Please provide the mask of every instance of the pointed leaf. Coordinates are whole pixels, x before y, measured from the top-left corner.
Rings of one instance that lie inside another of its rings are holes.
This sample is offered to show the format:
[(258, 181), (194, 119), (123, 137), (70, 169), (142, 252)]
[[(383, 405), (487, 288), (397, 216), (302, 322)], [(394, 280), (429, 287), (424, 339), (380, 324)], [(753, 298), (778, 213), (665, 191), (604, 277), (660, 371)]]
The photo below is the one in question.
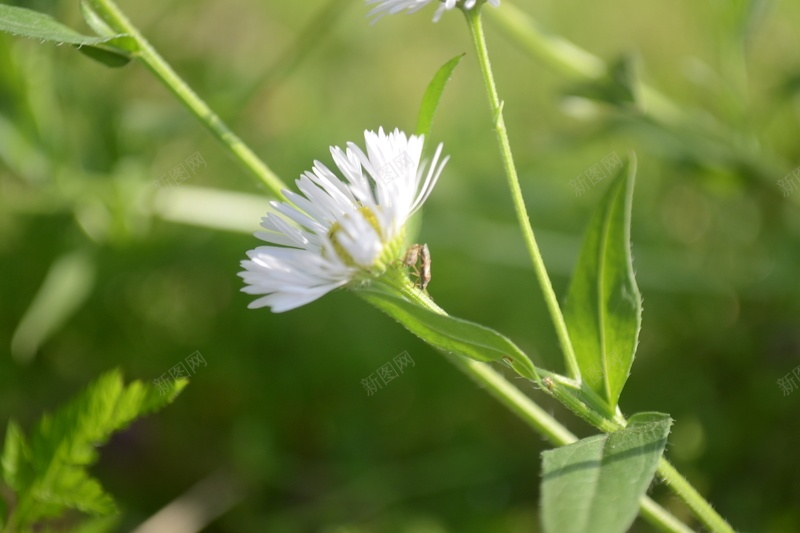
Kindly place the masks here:
[(5, 440), (1, 462), (2, 462), (2, 481), (9, 487), (14, 490), (18, 490), (19, 484), (20, 463), (26, 454), (27, 444), (23, 433), (20, 427), (14, 420), (10, 420), (6, 431)]
[(641, 323), (641, 296), (635, 281), (630, 250), (630, 223), (633, 187), (636, 169), (635, 159), (632, 155), (630, 160), (623, 165), (590, 222), (568, 293), (564, 313), (569, 333), (575, 352), (583, 382), (608, 402), (611, 409), (615, 408), (630, 371), (636, 351)]
[(371, 288), (357, 291), (360, 296), (399, 322), (407, 329), (429, 344), (441, 350), (484, 362), (504, 362), (510, 365), (523, 377), (538, 381), (535, 367), (526, 354), (507, 338), (494, 330), (478, 324), (431, 311), (397, 296)]
[(18, 361), (27, 362), (33, 358), (39, 347), (65, 323), (82, 305), (89, 295), (94, 284), (95, 268), (93, 261), (87, 251), (77, 250), (61, 256), (55, 260), (48, 272), (40, 288), (20, 322), (12, 337), (11, 344), (11, 352)]
[(59, 44), (69, 44), (77, 46), (82, 52), (111, 66), (119, 66), (131, 60), (130, 52), (135, 45), (135, 41), (128, 36), (116, 34), (97, 36), (90, 36), (82, 34), (60, 23), (53, 18), (46, 14), (24, 8), (0, 4), (0, 31), (16, 35)]
[(428, 137), (430, 133), (434, 116), (444, 90), (447, 83), (456, 67), (465, 54), (461, 54), (447, 61), (437, 72), (432, 80), (429, 84), (423, 97), (417, 123), (416, 134)]
[(672, 420), (668, 415), (657, 413), (641, 413), (632, 417), (625, 429), (613, 433), (593, 436), (563, 447), (543, 452), (543, 475), (541, 498), (543, 528), (545, 533), (622, 533), (627, 531), (637, 515), (640, 500), (645, 493), (655, 473), (666, 444)]

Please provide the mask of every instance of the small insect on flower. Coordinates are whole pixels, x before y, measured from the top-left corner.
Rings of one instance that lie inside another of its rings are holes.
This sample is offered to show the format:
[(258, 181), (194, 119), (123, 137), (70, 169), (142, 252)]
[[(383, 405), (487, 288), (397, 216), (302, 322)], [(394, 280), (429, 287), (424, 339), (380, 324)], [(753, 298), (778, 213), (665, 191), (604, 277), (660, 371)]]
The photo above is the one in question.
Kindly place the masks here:
[(427, 244), (412, 244), (407, 251), (403, 263), (407, 267), (412, 268), (414, 274), (418, 281), (418, 286), (421, 290), (425, 291), (431, 279), (431, 261), (429, 249)]

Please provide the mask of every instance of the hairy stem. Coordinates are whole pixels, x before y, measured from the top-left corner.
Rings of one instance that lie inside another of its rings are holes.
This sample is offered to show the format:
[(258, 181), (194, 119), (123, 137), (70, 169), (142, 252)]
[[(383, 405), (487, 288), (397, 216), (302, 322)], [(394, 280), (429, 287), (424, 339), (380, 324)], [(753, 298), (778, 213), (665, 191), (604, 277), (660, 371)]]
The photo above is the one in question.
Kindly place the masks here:
[(542, 292), (562, 350), (569, 377), (578, 378), (580, 373), (577, 361), (564, 318), (547, 272), (528, 216), (511, 150), (503, 115), (503, 104), (500, 100), (493, 75), (479, 9), (464, 10), (485, 84), (490, 107), (494, 122), (494, 128), (505, 173), (511, 193), (516, 214), (539, 286)]
[[(506, 129), (503, 114), (503, 105), (499, 97), (493, 75), (479, 9), (464, 11), (485, 84), (490, 106), (494, 119), (494, 127), (505, 172), (511, 192), (519, 224), (541, 289), (558, 337), (570, 377), (578, 378), (580, 373), (576, 357), (569, 336), (565, 321), (537, 245), (523, 199)], [(711, 506), (666, 460), (662, 459), (657, 472), (667, 481), (674, 492), (686, 502), (705, 526), (715, 532), (733, 532), (732, 528)], [(607, 424), (603, 424), (599, 429), (608, 430)]]
[[(553, 417), (488, 364), (454, 354), (442, 352), (448, 360), (528, 425), (555, 446), (563, 446), (578, 441), (577, 437)], [(406, 273), (401, 269), (391, 269), (375, 282), (386, 290), (432, 312), (443, 315), (448, 314), (433, 301), (427, 293), (418, 289), (409, 279)], [(688, 527), (647, 496), (643, 496), (640, 501), (641, 516), (661, 531), (680, 533), (692, 532)], [(622, 429), (624, 422), (606, 420), (602, 426), (609, 430)], [(578, 414), (582, 409), (585, 415), (591, 410), (585, 405), (578, 402), (568, 407)], [(559, 401), (564, 401), (563, 397), (556, 396)], [(549, 393), (554, 392), (544, 389)]]

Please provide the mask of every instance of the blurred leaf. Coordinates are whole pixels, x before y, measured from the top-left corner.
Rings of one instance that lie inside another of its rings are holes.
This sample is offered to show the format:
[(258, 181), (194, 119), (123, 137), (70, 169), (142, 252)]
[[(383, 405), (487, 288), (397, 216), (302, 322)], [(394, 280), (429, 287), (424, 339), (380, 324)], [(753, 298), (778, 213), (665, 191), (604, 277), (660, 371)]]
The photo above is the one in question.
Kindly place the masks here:
[(454, 70), (465, 54), (460, 54), (446, 62), (436, 73), (426, 89), (420, 108), (416, 130), (416, 135), (425, 135), (428, 139), (431, 129), (434, 116), (446, 85), (451, 77)]
[(39, 184), (53, 177), (50, 170), (51, 163), (44, 152), (23, 133), (21, 124), (10, 121), (0, 114), (0, 161), (6, 165), (21, 178), (31, 183)]
[(296, 35), (293, 42), (264, 73), (251, 82), (239, 83), (245, 87), (239, 89), (239, 95), (232, 99), (236, 107), (229, 112), (239, 114), (245, 112), (248, 108), (248, 104), (256, 95), (262, 102), (314, 51), (320, 48), (332, 32), (337, 29), (340, 20), (347, 12), (346, 7), (352, 5), (352, 0), (328, 0)]
[(12, 520), (21, 528), (29, 527), (41, 519), (56, 517), (68, 509), (76, 509), (86, 513), (104, 515), (114, 512), (116, 508), (112, 499), (86, 469), (98, 459), (96, 448), (106, 442), (111, 434), (128, 426), (135, 419), (170, 404), (188, 382), (184, 380), (166, 382), (162, 390), (135, 380), (125, 387), (120, 370), (112, 370), (102, 376), (75, 399), (51, 415), (44, 415), (33, 432), (27, 445), (16, 423), (10, 422), (3, 454), (3, 471), (7, 482), (16, 493), (17, 503)]
[(17, 480), (19, 468), (20, 455), (27, 447), (24, 436), (19, 426), (14, 420), (10, 420), (7, 428), (2, 457), (2, 479), (4, 483), (14, 490), (18, 490), (18, 484)]
[(567, 95), (580, 97), (613, 105), (622, 108), (636, 105), (637, 99), (635, 64), (630, 56), (624, 55), (616, 61), (610, 64), (605, 75), (595, 80), (586, 81), (571, 87), (565, 91)]
[(583, 79), (595, 79), (601, 77), (605, 70), (604, 62), (599, 58), (560, 36), (544, 29), (533, 17), (510, 2), (504, 1), (502, 9), (485, 9), (485, 15), (502, 27), (502, 34), (509, 37), (533, 57), (547, 64), (551, 67), (560, 72)]
[(77, 46), (80, 51), (93, 58), (109, 66), (121, 66), (130, 61), (131, 57), (129, 53), (131, 46), (135, 46), (135, 41), (130, 37), (118, 34), (98, 36), (90, 36), (84, 35), (60, 23), (48, 15), (43, 13), (19, 7), (0, 4), (0, 30), (13, 35), (26, 37), (58, 44), (71, 44)]
[(119, 515), (110, 515), (108, 516), (92, 517), (84, 521), (79, 525), (73, 527), (70, 531), (70, 533), (110, 533), (114, 531), (118, 531), (120, 519)]
[(632, 417), (625, 429), (609, 434), (592, 436), (569, 445), (542, 453), (542, 520), (545, 533), (619, 533), (627, 531), (637, 515), (640, 500), (650, 484), (664, 450), (672, 421), (669, 415), (657, 413), (640, 413)]
[(590, 222), (570, 285), (564, 310), (565, 318), (577, 358), (582, 380), (610, 404), (613, 409), (616, 405), (630, 371), (636, 351), (641, 323), (642, 306), (640, 293), (635, 281), (630, 250), (630, 222), (636, 165), (635, 157), (631, 156), (630, 160), (623, 164)]
[(40, 288), (16, 329), (12, 337), (11, 344), (12, 355), (19, 361), (26, 362), (32, 358), (43, 343), (53, 334), (78, 310), (88, 297), (94, 284), (95, 267), (88, 253), (84, 251), (73, 251), (56, 259), (47, 274)]
[(534, 366), (526, 354), (507, 338), (494, 330), (478, 324), (431, 311), (397, 296), (370, 287), (356, 292), (363, 298), (398, 321), (407, 329), (435, 348), (484, 362), (504, 362), (510, 365), (521, 375), (529, 379), (538, 381), (538, 377)]
[(718, 23), (726, 34), (727, 38), (734, 42), (747, 46), (766, 11), (770, 8), (772, 3), (767, 0), (717, 0), (714, 5), (718, 18)]

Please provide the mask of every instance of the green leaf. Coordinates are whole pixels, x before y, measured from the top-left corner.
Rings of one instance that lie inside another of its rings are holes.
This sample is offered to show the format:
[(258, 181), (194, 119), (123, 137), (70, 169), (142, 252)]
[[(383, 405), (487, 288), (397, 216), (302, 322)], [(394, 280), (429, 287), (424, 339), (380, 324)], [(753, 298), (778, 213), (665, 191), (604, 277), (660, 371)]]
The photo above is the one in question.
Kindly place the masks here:
[(135, 50), (136, 44), (134, 40), (128, 36), (117, 34), (113, 34), (97, 36), (87, 36), (63, 25), (48, 15), (35, 11), (19, 7), (0, 4), (0, 31), (16, 35), (59, 44), (69, 44), (77, 46), (79, 50), (91, 57), (111, 66), (122, 66), (131, 60), (130, 51)]
[(79, 33), (60, 23), (48, 15), (35, 11), (19, 7), (0, 4), (0, 30), (15, 35), (62, 44), (66, 43), (78, 45), (100, 44), (108, 41), (109, 37), (87, 36)]
[(57, 517), (67, 509), (75, 509), (89, 514), (106, 515), (116, 511), (113, 501), (86, 469), (98, 459), (97, 447), (105, 443), (113, 433), (127, 427), (133, 420), (169, 404), (186, 385), (185, 379), (167, 384), (167, 390), (160, 390), (135, 380), (126, 387), (118, 370), (114, 370), (102, 376), (75, 399), (51, 415), (44, 415), (32, 434), (29, 444), (25, 444), (18, 427), (14, 424), (9, 426), (3, 458), (4, 477), (16, 494), (18, 504), (15, 510), (15, 521), (22, 527), (30, 526), (44, 518)]
[(666, 444), (672, 420), (668, 415), (657, 413), (640, 413), (631, 418), (626, 428), (617, 432), (589, 437), (564, 447), (543, 452), (543, 475), (541, 499), (543, 528), (545, 533), (619, 533), (627, 531), (638, 513), (640, 499), (645, 493), (655, 473)]
[(642, 306), (640, 293), (635, 281), (630, 250), (630, 229), (633, 187), (636, 169), (635, 157), (631, 156), (630, 161), (623, 164), (590, 222), (565, 303), (564, 314), (583, 382), (615, 408), (630, 371), (636, 351), (641, 323)]
[(595, 427), (603, 427), (598, 425), (599, 420), (611, 421), (618, 420), (616, 409), (611, 408), (607, 403), (592, 390), (585, 386), (580, 382), (540, 368), (538, 371), (543, 381), (544, 388), (577, 416), (582, 418)]
[(21, 457), (27, 448), (24, 435), (19, 426), (14, 420), (10, 420), (6, 432), (2, 458), (2, 481), (12, 489), (17, 490), (19, 486), (18, 479), (19, 468)]
[(460, 54), (446, 62), (437, 72), (427, 87), (420, 108), (416, 130), (416, 135), (424, 135), (428, 137), (430, 133), (434, 116), (446, 85), (456, 67), (465, 54)]
[(441, 350), (484, 362), (504, 362), (509, 365), (522, 376), (537, 381), (539, 380), (534, 366), (526, 354), (505, 336), (489, 328), (475, 323), (434, 312), (389, 293), (371, 288), (357, 291), (360, 296), (399, 322), (407, 329), (429, 344)]
[(81, 14), (86, 22), (99, 36), (114, 37), (116, 33), (94, 10), (86, 0), (81, 0), (80, 6)]
[(624, 108), (637, 105), (636, 73), (633, 59), (629, 55), (624, 55), (609, 65), (606, 74), (598, 79), (580, 83), (568, 89), (565, 93), (571, 96), (576, 96), (609, 104)]
[(82, 15), (89, 26), (100, 36), (110, 39), (106, 44), (108, 44), (132, 53), (139, 50), (138, 42), (131, 36), (124, 34), (120, 34), (108, 25), (94, 10), (86, 0), (82, 0), (80, 6)]
[(77, 49), (86, 56), (107, 66), (113, 68), (121, 67), (126, 65), (131, 61), (132, 56), (115, 48), (103, 46), (82, 46)]
[(12, 355), (19, 361), (24, 362), (30, 361), (43, 343), (59, 329), (85, 302), (94, 286), (95, 266), (89, 253), (82, 250), (76, 250), (61, 256), (54, 261), (32, 302), (24, 314), (12, 337), (11, 344)]

